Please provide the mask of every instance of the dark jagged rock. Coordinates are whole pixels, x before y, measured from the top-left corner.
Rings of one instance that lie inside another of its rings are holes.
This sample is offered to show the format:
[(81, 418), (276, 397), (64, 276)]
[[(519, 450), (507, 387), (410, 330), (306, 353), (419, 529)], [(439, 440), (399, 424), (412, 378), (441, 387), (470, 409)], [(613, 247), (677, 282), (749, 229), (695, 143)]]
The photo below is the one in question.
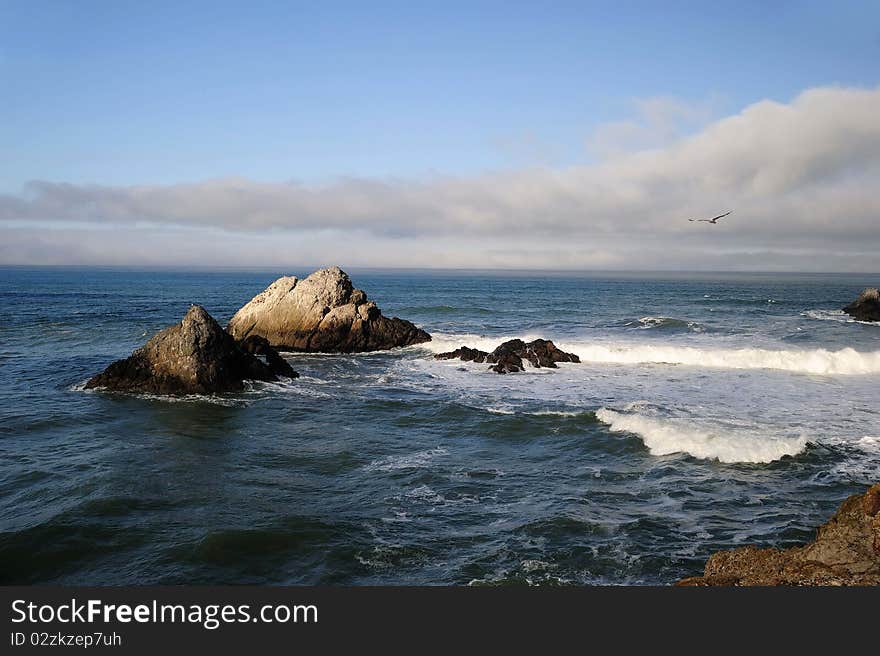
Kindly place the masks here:
[(526, 344), (521, 339), (514, 339), (503, 343), (498, 347), (487, 357), (487, 361), (495, 366), (489, 368), (498, 374), (516, 373), (524, 370), (523, 357), (527, 350)]
[(265, 381), (278, 380), (270, 367), (249, 353), (244, 352), (203, 307), (193, 304), (180, 323), (158, 332), (143, 346), (127, 358), (116, 361), (86, 383), (85, 388), (105, 388), (109, 390), (161, 394), (205, 394), (241, 390), (245, 379)]
[(483, 363), (489, 355), (487, 352), (476, 349), (472, 349), (466, 346), (462, 346), (454, 351), (435, 355), (435, 359), (459, 359), (463, 361), (471, 361), (479, 363)]
[(486, 352), (464, 346), (451, 352), (442, 353), (435, 355), (435, 359), (460, 359), (464, 361), (484, 362), (492, 364), (491, 370), (501, 374), (520, 372), (524, 370), (523, 359), (527, 360), (535, 367), (544, 367), (557, 368), (557, 362), (580, 362), (578, 356), (558, 349), (552, 341), (540, 339), (527, 343), (520, 339), (514, 339), (503, 343), (490, 354)]
[(880, 585), (880, 482), (861, 495), (853, 495), (844, 502), (829, 522), (818, 528), (816, 540), (803, 546), (786, 549), (747, 547), (715, 553), (708, 559), (703, 576), (682, 579), (676, 585), (689, 586), (803, 586)]
[(300, 376), (291, 366), (265, 338), (257, 335), (249, 335), (246, 339), (242, 340), (238, 345), (244, 352), (265, 357), (266, 362), (274, 374), (291, 378), (296, 378)]
[(526, 343), (519, 339), (514, 339), (501, 344), (486, 360), (491, 363), (495, 361), (496, 365), (493, 370), (499, 373), (509, 373), (523, 370), (523, 359), (527, 360), (535, 367), (544, 367), (557, 368), (557, 362), (580, 362), (578, 356), (564, 352), (556, 347), (552, 341), (539, 339)]
[(880, 291), (876, 288), (867, 288), (861, 292), (856, 300), (843, 308), (843, 311), (859, 321), (880, 322)]
[(384, 317), (374, 302), (368, 301), (366, 293), (354, 287), (347, 274), (337, 267), (319, 270), (301, 281), (294, 277), (281, 277), (239, 310), (230, 321), (226, 329), (240, 342), (251, 335), (264, 336), (273, 347), (288, 351), (345, 353), (382, 350), (425, 342), (431, 339), (430, 335), (409, 322), (401, 319)]

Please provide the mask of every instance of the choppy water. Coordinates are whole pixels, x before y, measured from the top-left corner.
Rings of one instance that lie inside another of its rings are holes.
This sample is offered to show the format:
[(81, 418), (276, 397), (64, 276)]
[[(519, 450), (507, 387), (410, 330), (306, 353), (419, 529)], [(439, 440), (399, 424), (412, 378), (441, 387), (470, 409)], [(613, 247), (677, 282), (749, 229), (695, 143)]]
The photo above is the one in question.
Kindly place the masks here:
[[(201, 302), (221, 323), (278, 275), (308, 271), (188, 273), (61, 269), (0, 269), (0, 583), (317, 583), (322, 584), (665, 583), (699, 572), (711, 551), (745, 543), (784, 545), (807, 539), (845, 497), (880, 479), (880, 327), (850, 321), (837, 310), (878, 276), (707, 275), (643, 277), (350, 272), (385, 311), (417, 322), (436, 336), (431, 344), (391, 352), (345, 356), (288, 355), (302, 377), (292, 383), (257, 385), (242, 394), (174, 401), (79, 391), (78, 384), (182, 316), (191, 302)], [(585, 361), (503, 377), (485, 371), (484, 365), (432, 360), (431, 354), (464, 344), (488, 348), (512, 336), (550, 338)]]

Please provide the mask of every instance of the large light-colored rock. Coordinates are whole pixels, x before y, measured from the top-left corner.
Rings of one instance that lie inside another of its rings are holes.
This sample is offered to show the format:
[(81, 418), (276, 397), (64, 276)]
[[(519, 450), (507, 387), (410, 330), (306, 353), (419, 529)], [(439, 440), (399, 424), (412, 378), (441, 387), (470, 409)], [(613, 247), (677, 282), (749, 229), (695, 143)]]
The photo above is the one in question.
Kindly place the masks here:
[(751, 546), (715, 553), (708, 559), (703, 576), (693, 577), (680, 581), (678, 585), (695, 586), (735, 585), (739, 586), (868, 585), (880, 585), (880, 482), (861, 495), (853, 495), (844, 502), (829, 522), (818, 529), (816, 539), (807, 545), (788, 549), (760, 548)]
[(180, 323), (158, 332), (142, 347), (127, 358), (116, 361), (86, 383), (86, 388), (104, 388), (115, 391), (140, 392), (159, 394), (200, 394), (241, 390), (245, 379), (268, 381), (278, 380), (270, 367), (249, 353), (244, 352), (202, 306), (193, 305)]
[(374, 302), (368, 300), (364, 291), (355, 288), (347, 274), (336, 266), (320, 270), (301, 280), (291, 276), (279, 278), (239, 310), (230, 321), (226, 329), (239, 342), (252, 334), (266, 338), (272, 346), (285, 350), (307, 352), (356, 352), (382, 350), (429, 341), (430, 335), (409, 322), (401, 319), (384, 317)]

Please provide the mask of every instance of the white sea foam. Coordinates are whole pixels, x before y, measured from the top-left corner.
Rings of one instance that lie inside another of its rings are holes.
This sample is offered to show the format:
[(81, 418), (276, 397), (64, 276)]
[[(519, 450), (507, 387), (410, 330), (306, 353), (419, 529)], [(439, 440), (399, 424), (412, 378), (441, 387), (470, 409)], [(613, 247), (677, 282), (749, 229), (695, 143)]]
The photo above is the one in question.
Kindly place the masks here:
[(305, 374), (301, 374), (299, 378), (295, 382), (300, 385), (304, 383), (324, 385), (332, 383), (331, 381), (326, 379), (310, 376)]
[(127, 391), (121, 392), (109, 390), (105, 387), (86, 388), (87, 380), (68, 387), (69, 391), (83, 392), (90, 394), (105, 392), (110, 392), (116, 394), (123, 394), (140, 399), (170, 403), (206, 403), (228, 407), (245, 406), (249, 404), (246, 399), (224, 395), (202, 394), (164, 395), (142, 392), (133, 392)]
[(852, 441), (844, 439), (833, 440), (832, 443), (853, 446), (862, 451), (862, 457), (850, 457), (836, 463), (828, 472), (833, 478), (843, 478), (847, 480), (853, 480), (876, 481), (880, 473), (880, 437), (867, 435), (859, 439)]
[[(770, 369), (818, 375), (863, 375), (880, 373), (880, 351), (861, 352), (849, 347), (838, 350), (816, 349), (717, 348), (705, 346), (685, 346), (628, 342), (601, 342), (577, 340), (553, 340), (558, 347), (579, 356), (582, 362), (616, 364), (668, 364), (712, 368), (735, 369)], [(421, 345), (435, 353), (450, 351), (464, 345), (489, 352), (512, 336), (490, 337), (475, 335), (435, 335), (434, 341)], [(526, 342), (539, 336), (520, 336)]]
[[(691, 331), (699, 333), (705, 330), (698, 322), (662, 316), (647, 316), (639, 318), (638, 323), (640, 329), (665, 328), (686, 328)], [(632, 321), (629, 325), (636, 325)]]
[(841, 310), (814, 309), (801, 312), (801, 316), (817, 320), (830, 321), (841, 323), (854, 323), (863, 325), (880, 326), (877, 322), (859, 321), (847, 314)]
[(702, 425), (694, 421), (674, 418), (661, 418), (622, 413), (602, 407), (596, 413), (597, 419), (609, 425), (612, 432), (629, 432), (639, 436), (653, 455), (664, 455), (684, 452), (701, 459), (715, 459), (727, 463), (739, 462), (764, 463), (773, 461), (787, 455), (794, 455), (802, 451), (808, 442), (805, 436), (791, 437), (769, 437), (756, 431), (726, 431), (715, 426)]
[(407, 491), (404, 495), (406, 499), (435, 504), (442, 503), (445, 501), (445, 497), (426, 485), (421, 485)]
[(550, 416), (573, 417), (581, 416), (590, 413), (584, 410), (576, 411), (566, 411), (544, 410), (540, 411), (526, 412), (525, 414), (536, 416)]
[(161, 395), (140, 393), (136, 395), (140, 398), (168, 403), (203, 403), (229, 407), (243, 407), (249, 405), (249, 402), (245, 399), (214, 395), (202, 394), (192, 394), (176, 396), (170, 395)]
[(608, 343), (582, 344), (572, 343), (559, 346), (578, 355), (583, 362), (626, 364), (650, 363), (733, 369), (772, 369), (803, 373), (825, 375), (851, 375), (880, 373), (880, 351), (862, 352), (849, 348), (833, 351), (823, 349), (805, 350), (776, 350), (756, 348), (709, 348), (680, 346)]
[(870, 452), (880, 452), (880, 437), (874, 436), (865, 436), (857, 441), (857, 445), (864, 450)]
[[(507, 340), (516, 338), (516, 335), (506, 336), (488, 337), (483, 335), (469, 334), (440, 334), (434, 333), (431, 341), (417, 345), (413, 348), (426, 348), (435, 353), (440, 353), (452, 351), (460, 347), (465, 346), (488, 352), (492, 351), (502, 343)], [(526, 341), (537, 337), (520, 337)]]
[(484, 409), (491, 414), (508, 415), (512, 415), (516, 414), (514, 410), (510, 408), (506, 407), (496, 406), (491, 406)]
[(436, 457), (449, 454), (442, 446), (431, 449), (417, 452), (409, 454), (390, 456), (373, 461), (363, 468), (368, 471), (380, 471), (385, 472), (403, 469), (414, 469), (427, 467)]
[(289, 379), (273, 382), (268, 382), (246, 381), (246, 390), (253, 393), (260, 393), (264, 392), (281, 393), (315, 399), (326, 399), (333, 398), (334, 395), (326, 392), (301, 379)]

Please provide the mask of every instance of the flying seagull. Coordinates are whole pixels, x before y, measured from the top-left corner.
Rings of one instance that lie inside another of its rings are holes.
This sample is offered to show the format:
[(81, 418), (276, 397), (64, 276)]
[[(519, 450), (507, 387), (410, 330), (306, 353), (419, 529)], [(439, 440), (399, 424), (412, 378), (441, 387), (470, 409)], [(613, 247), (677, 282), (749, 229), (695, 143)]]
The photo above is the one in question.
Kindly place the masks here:
[(718, 220), (722, 218), (727, 216), (733, 212), (729, 211), (725, 213), (714, 217), (710, 219), (687, 219), (691, 222), (705, 222), (713, 224), (716, 224)]

